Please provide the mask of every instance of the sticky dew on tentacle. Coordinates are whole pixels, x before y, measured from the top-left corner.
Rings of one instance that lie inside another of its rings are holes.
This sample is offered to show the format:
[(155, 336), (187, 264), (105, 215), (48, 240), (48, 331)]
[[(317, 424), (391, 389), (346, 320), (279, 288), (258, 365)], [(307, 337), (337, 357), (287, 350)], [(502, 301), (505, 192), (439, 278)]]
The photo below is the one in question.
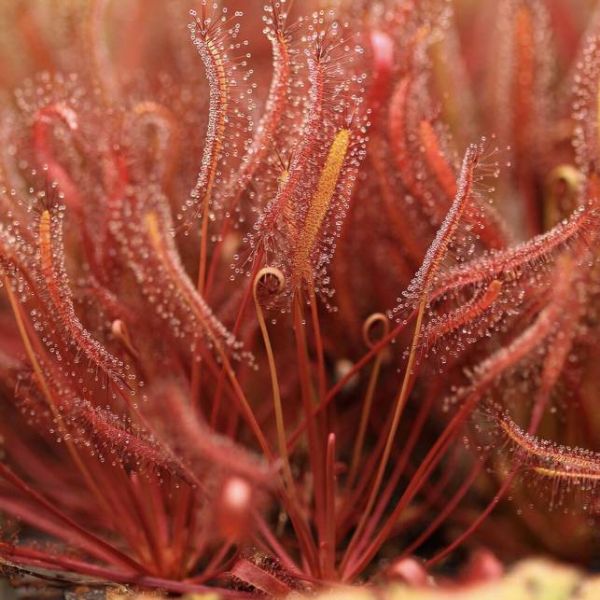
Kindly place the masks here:
[[(192, 212), (192, 220), (200, 216), (200, 250), (197, 288), (200, 292), (204, 291), (207, 276), (209, 244), (209, 225), (224, 200), (220, 196), (221, 184), (227, 180), (227, 170), (237, 163), (241, 152), (248, 144), (244, 140), (253, 124), (249, 116), (253, 109), (252, 88), (248, 83), (249, 74), (244, 72), (247, 56), (238, 60), (233, 56), (247, 44), (236, 42), (240, 28), (238, 20), (242, 13), (237, 12), (229, 18), (225, 8), (220, 16), (214, 7), (210, 8), (207, 0), (202, 0), (200, 12), (190, 11), (193, 21), (189, 26), (191, 38), (203, 62), (209, 87), (209, 98), (208, 121), (200, 169), (197, 180), (182, 210)], [(178, 219), (183, 220), (183, 212)]]
[[(194, 360), (200, 360), (198, 350), (205, 346), (217, 351), (217, 347), (235, 359), (246, 359), (252, 364), (251, 356), (243, 352), (240, 344), (216, 317), (204, 299), (194, 287), (181, 261), (174, 237), (168, 200), (156, 184), (143, 187), (137, 186), (126, 189), (116, 202), (111, 202), (108, 229), (115, 242), (121, 259), (138, 282), (141, 293), (150, 304), (153, 312), (157, 317), (169, 323), (169, 333), (175, 339), (184, 341)], [(121, 319), (125, 315), (115, 315)]]
[(536, 437), (528, 434), (518, 426), (507, 414), (499, 416), (501, 428), (508, 437), (522, 452), (525, 458), (525, 464), (539, 474), (550, 477), (562, 477), (588, 479), (592, 481), (600, 481), (600, 454), (582, 449), (565, 447)]
[(496, 279), (513, 282), (533, 271), (548, 270), (548, 265), (552, 266), (560, 252), (580, 245), (587, 246), (593, 238), (600, 222), (598, 199), (593, 195), (584, 205), (574, 210), (568, 219), (564, 219), (550, 230), (527, 241), (502, 251), (486, 253), (481, 257), (449, 270), (441, 276), (436, 284), (433, 296), (438, 297), (451, 291), (460, 289), (470, 285)]
[(504, 462), (504, 468), (516, 470), (518, 477), (516, 483), (529, 489), (544, 502), (549, 502), (549, 509), (560, 509), (566, 512), (586, 512), (592, 515), (598, 515), (600, 507), (594, 499), (600, 486), (600, 454), (586, 449), (566, 446), (539, 437), (527, 432), (518, 426), (509, 412), (498, 407), (490, 407), (479, 418), (479, 429), (485, 431), (485, 452), (490, 452), (492, 447), (496, 448)]
[(252, 248), (264, 247), (268, 252), (273, 242), (270, 238), (273, 234), (282, 215), (286, 214), (290, 209), (291, 200), (302, 183), (302, 177), (313, 153), (316, 153), (324, 106), (324, 90), (326, 77), (322, 61), (308, 59), (308, 78), (310, 87), (308, 94), (308, 105), (299, 143), (293, 152), (293, 156), (288, 169), (285, 170), (285, 176), (280, 177), (280, 188), (276, 195), (264, 210), (254, 228), (256, 232), (249, 240)]
[(55, 311), (78, 353), (83, 354), (95, 368), (105, 373), (110, 381), (120, 386), (130, 387), (132, 375), (125, 373), (128, 367), (120, 360), (111, 355), (98, 341), (94, 340), (88, 331), (84, 327), (74, 310), (71, 291), (68, 286), (68, 281), (64, 261), (62, 242), (62, 213), (58, 210), (44, 209), (40, 217), (38, 225), (38, 236), (41, 274), (52, 306)]
[[(159, 213), (151, 211), (144, 214), (144, 226), (151, 245), (166, 270), (166, 274), (181, 294), (181, 300), (186, 303), (197, 320), (197, 329), (203, 332), (210, 342), (231, 350), (235, 357), (241, 346), (216, 317), (210, 309), (201, 295), (194, 290), (179, 260), (170, 235), (159, 222)], [(245, 356), (251, 361), (250, 355)]]
[(15, 155), (12, 143), (15, 138), (16, 133), (13, 129), (16, 120), (13, 115), (7, 111), (2, 113), (2, 118), (0, 124), (0, 135), (5, 141), (5, 147), (0, 153), (0, 212), (3, 222), (14, 227), (17, 222), (23, 218), (25, 209), (22, 202), (17, 198), (17, 191), (13, 185), (13, 179)]
[[(191, 194), (192, 198), (201, 202), (201, 210), (206, 211), (216, 176), (216, 171), (224, 142), (227, 114), (229, 106), (230, 83), (227, 71), (227, 65), (228, 57), (224, 54), (226, 37), (226, 31), (221, 30), (217, 24), (213, 24), (212, 19), (207, 13), (206, 2), (203, 2), (200, 17), (194, 10), (191, 14), (194, 20), (190, 27), (192, 41), (197, 48), (205, 68), (209, 87), (210, 101), (206, 142), (197, 181)], [(215, 22), (224, 22), (225, 16)]]
[(345, 81), (340, 79), (343, 62), (352, 60), (352, 52), (341, 37), (344, 27), (334, 21), (324, 30), (325, 15), (317, 12), (307, 37), (308, 95), (309, 101), (302, 126), (300, 140), (293, 150), (289, 168), (283, 168), (283, 176), (279, 178), (279, 188), (272, 201), (267, 205), (254, 228), (256, 232), (248, 238), (253, 254), (263, 252), (267, 263), (284, 271), (289, 284), (287, 294), (292, 295), (307, 282), (315, 281), (315, 291), (324, 298), (329, 294), (326, 267), (331, 258), (356, 179), (358, 166), (364, 155), (366, 118), (358, 115), (359, 97), (363, 76), (354, 74)]
[[(268, 94), (265, 101), (261, 117), (248, 144), (237, 171), (228, 183), (223, 202), (226, 216), (221, 225), (218, 236), (219, 244), (215, 247), (207, 277), (207, 293), (209, 293), (215, 280), (219, 264), (223, 257), (226, 239), (233, 237), (231, 232), (247, 218), (246, 212), (256, 212), (262, 208), (259, 198), (270, 197), (277, 192), (289, 177), (289, 164), (284, 168), (284, 160), (280, 153), (279, 145), (288, 135), (292, 139), (298, 126), (291, 118), (297, 107), (296, 88), (301, 80), (298, 44), (293, 35), (300, 27), (302, 21), (289, 25), (288, 20), (288, 8), (285, 1), (272, 0), (264, 8), (263, 21), (265, 25), (263, 32), (269, 41), (272, 49), (273, 72)], [(273, 152), (283, 169), (277, 176), (277, 187), (270, 185), (273, 175)], [(233, 266), (238, 273), (241, 268)], [(237, 212), (237, 220), (233, 217)]]
[[(418, 126), (418, 138), (421, 143), (424, 156), (424, 167), (433, 174), (436, 181), (446, 198), (446, 202), (438, 202), (442, 207), (453, 199), (457, 190), (456, 170), (447, 156), (448, 151), (443, 149), (441, 141), (441, 136), (436, 129), (432, 120), (422, 119)], [(506, 247), (507, 241), (506, 229), (495, 209), (485, 199), (494, 191), (494, 187), (485, 189), (485, 194), (474, 194), (473, 201), (465, 213), (465, 225), (479, 242), (487, 249), (497, 250)], [(479, 162), (478, 171), (478, 177), (481, 182), (489, 178), (498, 178), (500, 170), (496, 155), (500, 154), (499, 147), (482, 149), (482, 156)], [(493, 136), (490, 141), (483, 142), (487, 145), (495, 140)]]
[[(509, 368), (525, 358), (536, 348), (542, 347), (555, 333), (560, 323), (561, 312), (573, 299), (573, 283), (575, 275), (572, 261), (568, 256), (556, 264), (553, 274), (553, 293), (547, 300), (543, 308), (537, 315), (534, 322), (504, 348), (500, 349), (477, 365), (468, 375), (473, 381), (471, 389), (486, 389)], [(462, 391), (469, 394), (468, 390)]]
[(474, 175), (481, 153), (481, 147), (473, 145), (467, 150), (464, 159), (455, 199), (442, 225), (439, 229), (425, 256), (422, 264), (404, 294), (404, 299), (399, 298), (400, 305), (395, 309), (394, 314), (402, 307), (415, 306), (427, 299), (435, 283), (443, 261), (453, 237), (458, 229), (460, 222), (469, 202), (473, 191)]
[(273, 74), (262, 116), (256, 127), (255, 133), (251, 143), (241, 163), (240, 168), (232, 184), (231, 199), (228, 203), (229, 210), (236, 205), (240, 195), (249, 184), (257, 170), (266, 158), (273, 142), (276, 138), (281, 123), (289, 103), (289, 93), (294, 66), (292, 62), (295, 51), (291, 46), (292, 42), (289, 32), (290, 28), (287, 23), (288, 17), (285, 1), (272, 0), (270, 4), (265, 5), (265, 14), (263, 18), (265, 25), (263, 32), (271, 43), (273, 60)]
[(479, 322), (487, 316), (498, 300), (502, 290), (502, 281), (494, 280), (481, 291), (476, 293), (469, 301), (450, 312), (431, 319), (423, 333), (423, 344), (425, 349), (431, 348), (437, 344), (441, 343), (442, 339), (458, 331), (460, 336), (466, 334), (473, 338), (481, 337), (488, 328), (484, 326), (484, 332), (477, 332)]

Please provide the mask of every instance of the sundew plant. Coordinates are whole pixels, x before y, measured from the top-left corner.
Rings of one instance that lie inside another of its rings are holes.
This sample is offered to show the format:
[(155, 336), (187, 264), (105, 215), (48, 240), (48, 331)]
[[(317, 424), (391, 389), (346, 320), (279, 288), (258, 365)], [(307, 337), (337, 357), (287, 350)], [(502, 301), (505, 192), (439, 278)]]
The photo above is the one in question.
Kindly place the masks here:
[(600, 16), (584, 3), (555, 0), (345, 0), (334, 2), (171, 0), (5, 0), (0, 6), (0, 563), (12, 581), (64, 586), (120, 584), (178, 594), (215, 590), (223, 596), (276, 597), (346, 585), (380, 586), (399, 578), (424, 582), (459, 572), (465, 559), (482, 549), (505, 563), (541, 550), (587, 565), (599, 556), (600, 472), (600, 267)]

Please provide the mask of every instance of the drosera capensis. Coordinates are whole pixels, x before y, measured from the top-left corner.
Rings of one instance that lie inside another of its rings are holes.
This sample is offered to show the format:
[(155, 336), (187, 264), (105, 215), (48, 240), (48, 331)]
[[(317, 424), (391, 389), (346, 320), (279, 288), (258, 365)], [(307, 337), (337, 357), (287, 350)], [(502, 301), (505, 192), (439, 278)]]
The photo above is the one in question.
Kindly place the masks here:
[[(0, 97), (0, 266), (2, 299), (0, 303), (0, 561), (18, 574), (41, 574), (57, 586), (121, 584), (179, 595), (214, 591), (224, 597), (267, 597), (358, 584), (376, 587), (412, 572), (421, 584), (444, 586), (466, 555), (484, 546), (498, 564), (546, 547), (570, 560), (590, 561), (599, 514), (597, 393), (600, 189), (598, 175), (598, 22), (573, 4), (557, 10), (554, 1), (364, 0), (246, 3), (224, 0), (113, 3), (94, 0), (61, 4), (33, 1), (19, 8), (19, 26), (2, 34), (24, 54), (13, 68), (44, 72), (18, 78), (0, 69), (0, 85), (17, 91)], [(572, 29), (587, 18), (588, 31)], [(7, 2), (0, 15), (13, 18)]]

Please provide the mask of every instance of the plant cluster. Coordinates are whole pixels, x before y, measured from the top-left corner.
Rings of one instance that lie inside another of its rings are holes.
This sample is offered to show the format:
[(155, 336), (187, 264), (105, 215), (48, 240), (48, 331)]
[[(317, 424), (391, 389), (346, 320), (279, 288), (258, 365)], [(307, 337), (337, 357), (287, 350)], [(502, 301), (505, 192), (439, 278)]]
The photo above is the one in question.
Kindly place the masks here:
[[(109, 3), (101, 0), (61, 3), (38, 1), (5, 8), (38, 73), (4, 95), (0, 110), (0, 337), (0, 508), (3, 513), (0, 559), (6, 571), (72, 581), (115, 582), (179, 593), (218, 589), (222, 594), (275, 596), (332, 585), (401, 577), (411, 556), (423, 557), (422, 575), (470, 543), (514, 557), (542, 544), (565, 557), (587, 560), (598, 551), (600, 464), (598, 410), (600, 194), (600, 17), (591, 19), (583, 35), (573, 23), (579, 12), (556, 0), (503, 0), (481, 3), (471, 21), (465, 3), (442, 0), (357, 0), (311, 11), (283, 0), (241, 10), (203, 0), (189, 13), (188, 46), (174, 18), (182, 3)], [(513, 505), (489, 516), (509, 494)]]

